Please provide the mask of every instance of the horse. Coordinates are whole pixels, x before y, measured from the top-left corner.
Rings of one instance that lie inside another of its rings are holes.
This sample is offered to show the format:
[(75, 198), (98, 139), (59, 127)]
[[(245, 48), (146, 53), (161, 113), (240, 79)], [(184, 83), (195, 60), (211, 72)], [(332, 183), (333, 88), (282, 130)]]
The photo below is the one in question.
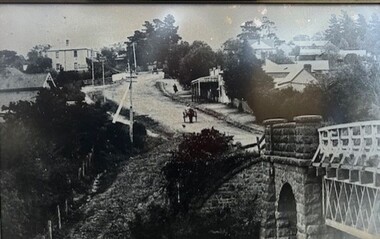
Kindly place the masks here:
[(185, 123), (186, 121), (187, 116), (189, 118), (189, 122), (192, 123), (193, 123), (193, 116), (197, 122), (197, 113), (194, 109), (190, 108), (190, 109), (187, 110), (186, 108), (185, 111), (183, 113), (183, 119)]

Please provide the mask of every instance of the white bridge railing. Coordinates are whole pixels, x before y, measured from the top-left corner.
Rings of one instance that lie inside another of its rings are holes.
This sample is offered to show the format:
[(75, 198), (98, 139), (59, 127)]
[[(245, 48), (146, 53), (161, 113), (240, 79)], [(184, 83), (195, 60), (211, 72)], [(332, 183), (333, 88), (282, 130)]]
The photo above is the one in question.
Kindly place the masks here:
[(353, 235), (360, 238), (380, 238), (380, 131), (380, 121), (367, 121), (365, 122), (359, 122), (329, 126), (318, 129), (319, 135), (319, 146), (312, 160), (312, 164), (324, 175), (322, 184), (323, 190), (323, 212), (326, 224), (337, 229)]
[[(356, 166), (374, 168), (379, 168), (380, 144), (380, 121), (367, 121), (365, 122), (359, 122), (329, 126), (318, 129), (319, 133), (319, 146), (318, 151), (313, 159), (313, 163), (328, 164), (332, 167), (349, 166)], [(314, 165), (318, 167), (322, 165)]]

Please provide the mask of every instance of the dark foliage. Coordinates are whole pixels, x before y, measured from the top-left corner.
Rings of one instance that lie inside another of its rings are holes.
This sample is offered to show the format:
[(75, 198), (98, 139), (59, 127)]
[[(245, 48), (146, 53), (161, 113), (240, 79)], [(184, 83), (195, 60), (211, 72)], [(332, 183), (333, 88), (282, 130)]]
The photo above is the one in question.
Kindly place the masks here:
[(26, 62), (26, 61), (23, 56), (19, 55), (17, 55), (17, 52), (13, 51), (5, 50), (1, 50), (0, 53), (0, 72), (2, 72), (5, 68), (6, 67), (12, 67), (17, 69), (22, 70), (23, 66)]
[(50, 71), (52, 67), (52, 59), (49, 58), (44, 56), (44, 55), (49, 48), (50, 50), (51, 45), (36, 45), (27, 53), (28, 61), (28, 66), (26, 70), (27, 73), (42, 73)]
[(128, 59), (132, 67), (134, 68), (134, 61), (133, 44), (135, 44), (135, 48), (137, 65), (144, 70), (146, 70), (148, 64), (154, 63), (154, 62), (158, 63), (163, 64), (168, 61), (169, 54), (181, 39), (177, 32), (179, 27), (174, 25), (175, 21), (174, 17), (169, 14), (163, 20), (157, 19), (153, 19), (153, 22), (146, 21), (143, 25), (144, 28), (141, 30), (136, 30), (133, 36), (128, 36), (127, 49), (127, 53)]
[(260, 229), (260, 217), (257, 202), (246, 194), (247, 198), (238, 198), (233, 208), (226, 208), (205, 213), (196, 212), (173, 214), (173, 212), (161, 206), (155, 205), (150, 205), (146, 212), (137, 213), (135, 220), (129, 223), (131, 231), (132, 237), (136, 239), (163, 238), (200, 239), (233, 239), (237, 238), (241, 239), (258, 238)]
[(225, 82), (227, 94), (231, 99), (235, 98), (242, 99), (240, 98), (249, 99), (253, 95), (258, 93), (265, 92), (273, 88), (273, 82), (272, 78), (265, 74), (261, 68), (261, 62), (254, 56), (253, 51), (247, 41), (241, 42), (238, 40), (230, 40), (224, 43), (225, 55), (225, 66), (223, 78)]
[[(119, 154), (128, 155), (129, 144), (128, 128), (122, 125), (114, 124), (108, 119), (107, 109), (99, 104), (89, 105), (83, 103), (83, 96), (77, 88), (63, 89), (40, 90), (35, 102), (21, 101), (17, 103), (12, 103), (6, 108), (8, 112), (5, 116), (5, 121), (2, 125), (0, 135), (1, 160), (2, 232), (6, 238), (29, 238), (40, 230), (46, 227), (46, 220), (56, 209), (56, 205), (63, 203), (65, 199), (72, 198), (73, 191), (83, 192), (91, 182), (90, 177), (116, 164), (110, 159), (112, 154)], [(90, 152), (93, 156), (91, 169), (85, 174), (88, 176), (78, 181), (78, 169)], [(67, 100), (73, 96), (77, 96), (76, 103), (67, 105)], [(140, 127), (136, 132), (144, 134), (144, 129)], [(13, 212), (16, 207), (18, 212)]]
[(32, 73), (30, 74), (38, 73), (42, 73), (47, 72), (51, 69), (52, 65), (52, 60), (49, 58), (40, 56), (40, 57), (35, 58), (33, 62), (29, 63), (27, 69), (26, 68), (26, 73)]
[(164, 174), (168, 184), (167, 189), (168, 194), (172, 207), (174, 211), (188, 211), (190, 204), (195, 203), (203, 193), (213, 186), (219, 180), (242, 162), (242, 158), (238, 156), (229, 156), (225, 154), (231, 147), (232, 137), (225, 135), (214, 129), (204, 129), (200, 134), (193, 134), (186, 136), (179, 146), (178, 151), (174, 152), (171, 161), (168, 162), (163, 169)]
[(272, 90), (265, 92), (260, 92), (256, 91), (256, 94), (252, 94), (248, 99), (248, 103), (255, 113), (256, 121), (261, 122), (266, 119), (271, 118), (285, 118), (291, 121), (295, 116), (309, 114), (320, 114), (324, 115), (324, 112), (322, 98), (322, 91), (319, 87), (315, 86), (308, 86), (303, 93), (297, 91), (290, 88), (285, 89), (281, 90)]
[(182, 59), (180, 63), (179, 70), (179, 83), (184, 86), (188, 87), (191, 85), (191, 81), (201, 77), (209, 75), (209, 69), (215, 66), (215, 54), (210, 46), (204, 42), (200, 41), (194, 41), (190, 47), (189, 51)]

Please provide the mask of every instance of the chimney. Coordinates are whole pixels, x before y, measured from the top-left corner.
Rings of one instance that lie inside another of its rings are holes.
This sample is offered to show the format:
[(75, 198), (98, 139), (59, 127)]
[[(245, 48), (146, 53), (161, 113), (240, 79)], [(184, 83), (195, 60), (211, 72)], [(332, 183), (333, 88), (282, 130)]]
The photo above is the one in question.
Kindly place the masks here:
[(311, 66), (312, 68), (311, 64), (304, 64), (304, 69), (310, 73), (311, 73)]
[(66, 43), (67, 48), (69, 45), (69, 40), (67, 38)]

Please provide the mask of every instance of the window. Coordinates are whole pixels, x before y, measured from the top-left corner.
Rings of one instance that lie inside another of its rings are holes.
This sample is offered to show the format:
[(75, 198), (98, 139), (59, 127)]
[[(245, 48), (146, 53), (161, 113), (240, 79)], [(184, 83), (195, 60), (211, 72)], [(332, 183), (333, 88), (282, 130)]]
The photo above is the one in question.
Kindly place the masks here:
[(77, 70), (78, 68), (78, 63), (75, 62), (74, 65), (74, 70)]
[(56, 51), (56, 58), (59, 58), (59, 51)]
[(77, 55), (77, 50), (74, 50), (74, 57), (77, 57), (78, 53)]
[(60, 69), (60, 64), (56, 64), (56, 70), (59, 71)]

